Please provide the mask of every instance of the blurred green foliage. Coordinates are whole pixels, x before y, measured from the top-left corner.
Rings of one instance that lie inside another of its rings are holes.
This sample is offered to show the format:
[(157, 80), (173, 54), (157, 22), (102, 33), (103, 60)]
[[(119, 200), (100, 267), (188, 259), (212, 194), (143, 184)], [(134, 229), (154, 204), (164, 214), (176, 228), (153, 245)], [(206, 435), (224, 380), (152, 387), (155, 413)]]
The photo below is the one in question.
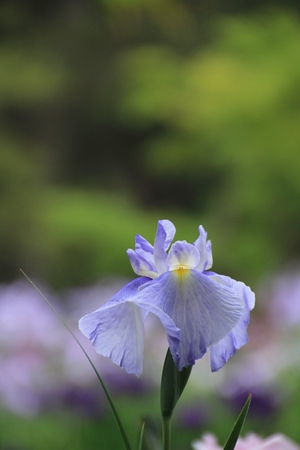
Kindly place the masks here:
[[(126, 252), (127, 248), (134, 248), (134, 236), (140, 233), (150, 241), (154, 240), (157, 216), (159, 213), (155, 211), (144, 212), (135, 207), (127, 198), (110, 194), (86, 192), (82, 190), (53, 189), (43, 196), (43, 204), (40, 211), (42, 218), (43, 236), (46, 236), (46, 243), (40, 242), (39, 249), (44, 248), (46, 252), (43, 264), (43, 277), (50, 278), (56, 287), (85, 284), (97, 280), (99, 276), (103, 277), (118, 274), (134, 277)], [(179, 237), (195, 240), (198, 233), (193, 216), (182, 217), (180, 213), (172, 212), (167, 216), (177, 224)]]
[[(106, 411), (102, 417), (80, 417), (70, 411), (57, 411), (41, 413), (37, 416), (27, 418), (15, 416), (5, 411), (0, 412), (0, 442), (1, 448), (40, 450), (40, 448), (62, 450), (68, 448), (76, 450), (88, 449), (89, 450), (100, 449), (122, 449), (122, 442), (111, 413)], [(186, 450), (191, 448), (190, 443), (199, 438), (208, 431), (216, 435), (221, 444), (225, 442), (239, 411), (232, 408), (218, 399), (211, 396), (206, 399), (204, 394), (198, 409), (205, 408), (207, 415), (205, 423), (202, 427), (186, 427), (182, 422), (180, 408), (175, 411), (172, 429), (172, 449), (177, 450)], [(137, 448), (140, 427), (142, 418), (146, 421), (146, 428), (153, 426), (156, 433), (160, 435), (159, 400), (156, 395), (146, 396), (129, 398), (122, 396), (116, 399), (116, 404), (133, 449)], [(296, 442), (300, 442), (300, 434), (298, 425), (293, 419), (298, 416), (299, 404), (299, 396), (296, 391), (294, 396), (283, 406), (279, 414), (273, 414), (269, 417), (255, 417), (250, 411), (244, 425), (242, 435), (253, 432), (266, 437), (277, 432), (284, 433)], [(180, 406), (188, 409), (189, 402), (182, 399)], [(149, 418), (149, 410), (152, 414)]]
[(38, 231), (36, 209), (38, 205), (38, 201), (36, 193), (38, 184), (38, 167), (36, 163), (30, 156), (30, 144), (17, 139), (3, 132), (0, 136), (0, 167), (1, 169), (0, 176), (0, 270), (2, 279), (9, 278), (12, 273), (14, 277), (18, 276), (18, 271), (19, 265), (28, 261), (28, 256), (30, 252), (36, 253), (38, 250), (35, 245), (34, 236)]
[(4, 37), (0, 45), (0, 114), (1, 250), (0, 254), (1, 280), (16, 278), (19, 265), (34, 276), (42, 277), (56, 287), (90, 282), (110, 274), (131, 275), (125, 252), (133, 244), (134, 234), (139, 233), (153, 241), (157, 219), (166, 217), (174, 221), (182, 238), (195, 239), (200, 222), (208, 231), (214, 247), (215, 269), (252, 283), (258, 281), (262, 275), (289, 260), (299, 259), (300, 191), (300, 131), (300, 60), (298, 53), (300, 42), (299, 17), (296, 10), (266, 9), (267, 1), (258, 5), (245, 2), (244, 9), (232, 0), (225, 9), (219, 4), (174, 1), (152, 2), (103, 1), (95, 2), (46, 2), (37, 8), (34, 2), (2, 2), (0, 26)]
[(235, 265), (244, 266), (257, 276), (273, 261), (299, 257), (300, 195), (300, 156), (299, 152), (300, 140), (299, 124), (300, 120), (300, 59), (297, 55), (297, 49), (300, 43), (299, 21), (290, 15), (274, 13), (262, 17), (227, 18), (216, 24), (216, 41), (209, 47), (191, 56), (180, 56), (170, 48), (161, 46), (141, 47), (124, 54), (122, 64), (127, 74), (127, 91), (121, 106), (122, 118), (131, 126), (147, 127), (159, 123), (159, 131), (151, 136), (144, 144), (144, 155), (145, 163), (162, 188), (166, 182), (173, 194), (169, 191), (165, 202), (179, 202), (183, 209), (201, 212), (207, 222), (218, 227), (217, 233), (222, 236), (223, 245), (228, 245), (226, 256), (232, 250)]

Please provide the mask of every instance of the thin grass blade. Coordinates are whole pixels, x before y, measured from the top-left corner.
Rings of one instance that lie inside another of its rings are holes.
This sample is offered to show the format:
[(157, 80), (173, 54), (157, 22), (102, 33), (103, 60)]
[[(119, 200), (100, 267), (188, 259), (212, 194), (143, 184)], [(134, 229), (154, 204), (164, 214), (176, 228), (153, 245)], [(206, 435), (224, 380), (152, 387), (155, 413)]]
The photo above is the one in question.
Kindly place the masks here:
[(107, 399), (118, 427), (120, 433), (126, 450), (131, 450), (131, 447), (124, 429), (118, 414), (114, 405), (111, 397), (105, 385), (105, 384), (93, 363), (85, 350), (75, 335), (58, 312), (56, 310), (53, 306), (37, 287), (29, 277), (25, 273), (21, 268), (20, 270), (21, 272), (33, 287), (39, 294), (52, 310), (54, 313), (72, 336), (79, 346), (83, 352), (89, 362), (95, 373), (102, 387)]
[(145, 426), (145, 422), (142, 423), (142, 424), (140, 436), (138, 448), (138, 450), (142, 450), (143, 441), (144, 433)]

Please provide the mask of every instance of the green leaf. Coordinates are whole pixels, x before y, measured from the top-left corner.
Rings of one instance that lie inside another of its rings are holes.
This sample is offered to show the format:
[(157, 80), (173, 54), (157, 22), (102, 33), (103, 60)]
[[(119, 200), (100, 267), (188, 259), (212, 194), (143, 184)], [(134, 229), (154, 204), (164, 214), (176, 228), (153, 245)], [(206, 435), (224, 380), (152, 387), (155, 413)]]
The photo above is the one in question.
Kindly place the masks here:
[(227, 441), (223, 450), (234, 450), (237, 441), (248, 412), (251, 400), (251, 394), (250, 394), (242, 410), (239, 415), (237, 420), (235, 423), (231, 433)]
[(162, 374), (161, 387), (161, 412), (162, 418), (166, 419), (170, 419), (172, 415), (174, 409), (186, 385), (190, 375), (193, 365), (185, 367), (180, 371), (178, 370), (171, 354), (170, 349), (168, 349), (165, 360)]
[(138, 450), (142, 450), (143, 438), (144, 434), (145, 422), (143, 422), (142, 425), (141, 429), (139, 442), (138, 449)]
[(111, 397), (106, 387), (104, 382), (101, 377), (92, 361), (83, 347), (70, 328), (48, 300), (25, 273), (21, 268), (20, 270), (21, 272), (29, 282), (40, 295), (52, 310), (61, 322), (67, 329), (79, 346), (88, 360), (96, 375), (103, 389), (106, 396), (116, 422), (123, 441), (124, 446), (127, 450), (131, 450), (131, 447), (124, 429), (118, 414), (116, 410)]

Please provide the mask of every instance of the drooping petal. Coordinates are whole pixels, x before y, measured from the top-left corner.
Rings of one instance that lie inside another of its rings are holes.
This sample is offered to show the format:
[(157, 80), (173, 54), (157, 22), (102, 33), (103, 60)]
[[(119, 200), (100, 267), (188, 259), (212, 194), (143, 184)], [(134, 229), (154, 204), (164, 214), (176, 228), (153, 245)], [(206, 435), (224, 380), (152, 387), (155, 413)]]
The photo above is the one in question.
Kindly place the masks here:
[(170, 270), (175, 270), (180, 267), (187, 268), (194, 268), (198, 265), (200, 258), (198, 249), (194, 245), (190, 244), (185, 241), (176, 241), (171, 247), (167, 259), (167, 264)]
[(170, 349), (174, 360), (179, 370), (186, 366), (194, 364), (195, 360), (201, 358), (206, 352), (208, 347), (220, 341), (234, 328), (241, 318), (244, 308), (244, 303), (233, 289), (218, 282), (205, 275), (194, 270), (183, 269), (166, 272), (151, 282), (142, 285), (139, 290), (140, 294), (137, 298), (145, 303), (151, 303), (170, 317), (174, 323), (180, 330), (180, 343), (169, 340)]
[(194, 246), (199, 250), (200, 258), (199, 264), (195, 269), (201, 272), (202, 272), (211, 268), (213, 260), (212, 259), (212, 252), (211, 241), (207, 241), (207, 233), (201, 224), (199, 227), (199, 235), (198, 239), (194, 242)]
[(247, 328), (250, 320), (250, 312), (253, 308), (255, 303), (255, 296), (251, 289), (243, 283), (232, 279), (229, 277), (216, 274), (211, 274), (212, 278), (218, 282), (231, 287), (243, 301), (245, 305), (244, 311), (238, 323), (225, 338), (210, 347), (210, 357), (211, 369), (213, 372), (218, 370), (223, 367), (226, 362), (236, 353), (236, 350), (240, 348), (248, 342)]
[(158, 223), (156, 235), (154, 245), (154, 260), (155, 266), (159, 274), (160, 274), (168, 270), (168, 267), (166, 262), (167, 258), (167, 254), (166, 252), (170, 245), (174, 237), (176, 230), (173, 224), (168, 220), (159, 220)]
[(150, 312), (156, 315), (160, 320), (167, 334), (169, 340), (173, 345), (178, 346), (180, 341), (180, 330), (175, 324), (171, 317), (162, 310), (147, 299), (145, 300), (143, 294), (135, 296), (132, 300), (136, 305), (144, 309), (149, 313)]
[(137, 376), (141, 374), (143, 365), (144, 343), (144, 322), (147, 312), (137, 306), (132, 302), (126, 301), (95, 312), (82, 318), (79, 324), (80, 330), (91, 340), (96, 352), (111, 359), (116, 364), (124, 368), (126, 372), (136, 374)]
[(236, 292), (239, 296), (244, 302), (247, 306), (250, 311), (254, 308), (255, 304), (255, 295), (253, 291), (241, 281), (237, 281), (227, 276), (217, 274), (213, 272), (208, 273), (208, 275), (216, 281), (229, 287), (235, 290)]
[(239, 322), (227, 336), (215, 344), (210, 347), (210, 363), (212, 372), (220, 370), (225, 364), (236, 352), (236, 350), (240, 348), (248, 342), (248, 337), (246, 329), (250, 319), (250, 312), (248, 308), (245, 308), (244, 312)]
[(248, 307), (250, 311), (254, 308), (255, 304), (255, 295), (253, 291), (247, 286), (242, 282), (238, 281), (235, 288), (236, 290), (243, 299)]
[(94, 312), (83, 317), (79, 322), (79, 328), (85, 336), (91, 340), (94, 348), (100, 354), (108, 357), (115, 363), (124, 368), (126, 372), (138, 375), (142, 372), (144, 348), (144, 322), (148, 313), (146, 309), (138, 307), (134, 302), (130, 301), (136, 294), (140, 286), (149, 280), (149, 278), (138, 278), (127, 285), (120, 291), (107, 303), (99, 309)]

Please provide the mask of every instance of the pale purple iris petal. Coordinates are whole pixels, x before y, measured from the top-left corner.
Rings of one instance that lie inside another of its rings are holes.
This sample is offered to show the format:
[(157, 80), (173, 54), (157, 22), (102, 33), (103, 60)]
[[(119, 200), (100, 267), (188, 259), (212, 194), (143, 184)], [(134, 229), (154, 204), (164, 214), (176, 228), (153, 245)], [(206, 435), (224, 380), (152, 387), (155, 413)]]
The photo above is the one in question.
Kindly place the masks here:
[(148, 311), (139, 307), (130, 300), (135, 296), (140, 286), (150, 279), (146, 278), (138, 278), (127, 285), (112, 298), (109, 302), (99, 309), (94, 312), (83, 317), (79, 322), (79, 327), (82, 333), (92, 341), (93, 346), (99, 354), (109, 357), (113, 362), (124, 368), (126, 372), (138, 375), (142, 372), (144, 348), (144, 324)]
[(136, 235), (135, 242), (135, 250), (137, 254), (147, 260), (154, 270), (155, 270), (154, 257), (154, 248), (146, 239), (139, 235)]
[(169, 341), (173, 343), (173, 345), (178, 346), (180, 341), (180, 329), (176, 326), (174, 322), (169, 315), (164, 312), (163, 310), (156, 306), (154, 304), (144, 300), (143, 296), (136, 296), (132, 301), (138, 306), (156, 315), (160, 320), (168, 336)]
[(159, 220), (158, 223), (156, 235), (154, 245), (154, 259), (156, 270), (157, 268), (158, 273), (162, 273), (168, 270), (168, 267), (166, 262), (167, 258), (167, 254), (166, 252), (172, 241), (174, 237), (176, 230), (174, 226), (170, 221), (166, 220)]
[(211, 347), (211, 362), (212, 370), (218, 370), (247, 340), (247, 326), (249, 322), (249, 312), (254, 306), (255, 299), (252, 291), (242, 283), (208, 271), (212, 265), (211, 241), (207, 241), (207, 233), (203, 227), (199, 226), (199, 237), (192, 245), (183, 240), (175, 242), (166, 254), (175, 234), (175, 226), (169, 220), (160, 220), (158, 223), (154, 246), (141, 236), (136, 236), (135, 251), (131, 249), (127, 251), (132, 267), (136, 274), (143, 277), (130, 283), (100, 309), (80, 320), (80, 327), (83, 333), (90, 338), (98, 352), (109, 357), (116, 363), (125, 368), (126, 372), (139, 374), (141, 370), (144, 336), (144, 321), (149, 311), (159, 317), (166, 331), (172, 355), (179, 370), (192, 364), (206, 353), (207, 349)]
[(126, 300), (130, 299), (136, 295), (142, 285), (147, 283), (150, 281), (148, 277), (139, 277), (141, 278), (137, 278), (130, 282), (126, 285), (111, 298), (106, 304), (101, 307), (103, 308), (109, 306), (114, 303), (122, 302)]
[[(165, 233), (164, 244), (164, 249), (166, 252), (175, 236), (176, 229), (172, 222), (168, 220), (159, 220), (157, 224), (163, 228)], [(157, 238), (159, 239), (158, 235), (157, 233), (155, 240), (155, 244)], [(158, 229), (157, 232), (158, 234)]]
[(129, 258), (130, 263), (134, 272), (135, 272), (138, 276), (141, 270), (141, 258), (134, 250), (130, 249), (128, 249), (127, 252), (126, 252)]
[(129, 258), (132, 267), (134, 271), (137, 275), (146, 276), (152, 278), (157, 276), (157, 271), (155, 267), (154, 260), (154, 247), (145, 239), (141, 235), (136, 235), (135, 242), (135, 251), (131, 249), (127, 249), (127, 254)]
[(207, 233), (201, 224), (199, 227), (199, 235), (198, 239), (194, 242), (194, 246), (198, 249), (200, 256), (200, 260), (198, 265), (196, 269), (201, 272), (210, 269), (212, 266), (212, 251), (211, 242), (207, 240)]
[(194, 245), (190, 244), (185, 241), (176, 241), (171, 247), (167, 259), (167, 264), (171, 270), (178, 268), (179, 266), (183, 266), (187, 268), (194, 268), (198, 265), (200, 258), (198, 249)]
[(206, 263), (205, 270), (207, 270), (211, 268), (213, 264), (212, 249), (212, 245), (210, 239), (206, 244), (206, 257), (207, 261)]
[(136, 299), (155, 305), (169, 316), (180, 330), (180, 343), (168, 340), (173, 358), (179, 370), (188, 365), (194, 364), (195, 360), (201, 358), (206, 352), (208, 347), (219, 341), (228, 334), (241, 318), (244, 308), (244, 304), (236, 294), (234, 290), (213, 280), (205, 275), (193, 270), (178, 270), (165, 273), (156, 279), (141, 286), (139, 290), (140, 294)]
[(237, 294), (244, 303), (245, 307), (244, 311), (237, 325), (232, 329), (228, 335), (210, 348), (210, 353), (211, 369), (213, 372), (219, 370), (236, 352), (236, 350), (240, 348), (248, 342), (247, 328), (250, 320), (250, 312), (253, 308), (255, 303), (255, 298), (254, 294), (250, 289), (250, 288), (243, 283), (234, 280), (229, 277), (215, 274), (212, 274), (211, 277), (215, 280), (234, 289)]
[(212, 372), (217, 371), (222, 368), (225, 364), (236, 352), (236, 350), (240, 348), (248, 342), (247, 327), (249, 323), (250, 317), (250, 311), (246, 307), (239, 322), (226, 337), (222, 339), (217, 343), (210, 347), (210, 363)]
[(126, 301), (96, 311), (82, 318), (79, 323), (80, 330), (91, 340), (96, 352), (111, 359), (116, 364), (124, 368), (127, 373), (132, 373), (138, 375), (142, 372), (144, 349), (144, 321), (147, 315), (147, 311), (139, 307), (132, 302)]
[(237, 281), (227, 276), (217, 274), (213, 272), (210, 272), (209, 275), (210, 276), (216, 281), (221, 283), (235, 290), (235, 291), (244, 302), (247, 306), (250, 311), (254, 308), (255, 304), (255, 295), (248, 286), (246, 286), (243, 282)]
[(157, 272), (154, 266), (146, 259), (140, 255), (135, 251), (131, 249), (127, 249), (127, 253), (133, 270), (137, 275), (146, 276), (150, 278), (154, 278), (158, 276)]
[(148, 253), (152, 255), (154, 254), (154, 249), (153, 245), (149, 243), (146, 239), (141, 236), (142, 235), (137, 234), (135, 240), (136, 251), (139, 253), (141, 251)]

